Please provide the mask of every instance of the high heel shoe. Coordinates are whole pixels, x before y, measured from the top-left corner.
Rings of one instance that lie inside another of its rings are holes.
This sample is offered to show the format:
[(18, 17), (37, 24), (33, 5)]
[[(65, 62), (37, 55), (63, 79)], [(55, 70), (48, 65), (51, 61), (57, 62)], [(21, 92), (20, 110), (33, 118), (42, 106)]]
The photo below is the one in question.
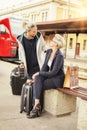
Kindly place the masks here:
[(27, 118), (32, 118), (39, 117), (41, 114), (41, 108), (40, 104), (38, 104), (34, 107), (36, 108), (33, 108), (29, 115), (28, 114)]

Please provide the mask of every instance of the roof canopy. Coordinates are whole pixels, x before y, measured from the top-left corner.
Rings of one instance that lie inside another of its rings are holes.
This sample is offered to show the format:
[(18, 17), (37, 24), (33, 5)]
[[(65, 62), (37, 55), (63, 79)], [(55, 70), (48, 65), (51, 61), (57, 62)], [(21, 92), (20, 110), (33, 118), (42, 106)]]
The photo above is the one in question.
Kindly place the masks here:
[(87, 18), (80, 18), (78, 19), (69, 19), (61, 20), (53, 21), (39, 22), (37, 24), (38, 28), (40, 31), (44, 31), (49, 34), (50, 33), (56, 33), (54, 32), (61, 33), (78, 33), (76, 34), (81, 33), (87, 33)]

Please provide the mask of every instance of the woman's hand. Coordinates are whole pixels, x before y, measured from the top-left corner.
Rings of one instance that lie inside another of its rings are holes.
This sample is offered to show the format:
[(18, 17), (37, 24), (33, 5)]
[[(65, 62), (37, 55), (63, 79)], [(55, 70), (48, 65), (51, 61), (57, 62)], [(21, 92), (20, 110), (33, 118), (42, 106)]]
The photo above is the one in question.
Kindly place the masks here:
[(39, 75), (39, 72), (38, 72), (34, 74), (33, 73), (32, 79), (34, 80), (37, 75)]
[(31, 79), (27, 79), (26, 83), (27, 82), (28, 83), (32, 83), (34, 81)]

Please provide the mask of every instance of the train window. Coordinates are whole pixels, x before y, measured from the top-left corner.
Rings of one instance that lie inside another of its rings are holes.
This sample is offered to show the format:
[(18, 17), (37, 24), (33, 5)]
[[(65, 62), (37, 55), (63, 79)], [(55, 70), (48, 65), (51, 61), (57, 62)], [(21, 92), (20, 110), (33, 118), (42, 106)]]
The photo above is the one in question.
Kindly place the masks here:
[(5, 34), (6, 33), (6, 29), (4, 25), (2, 24), (0, 24), (0, 34)]

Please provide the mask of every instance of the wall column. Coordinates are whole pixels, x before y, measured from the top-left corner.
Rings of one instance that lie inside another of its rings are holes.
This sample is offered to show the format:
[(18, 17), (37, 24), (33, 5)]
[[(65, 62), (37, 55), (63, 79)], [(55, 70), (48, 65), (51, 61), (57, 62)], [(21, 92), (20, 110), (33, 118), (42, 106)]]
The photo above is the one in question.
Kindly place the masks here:
[(57, 13), (57, 10), (58, 4), (53, 2), (50, 3), (49, 12), (49, 18), (47, 19), (52, 20), (56, 20), (57, 18), (56, 19), (57, 15), (56, 17)]

